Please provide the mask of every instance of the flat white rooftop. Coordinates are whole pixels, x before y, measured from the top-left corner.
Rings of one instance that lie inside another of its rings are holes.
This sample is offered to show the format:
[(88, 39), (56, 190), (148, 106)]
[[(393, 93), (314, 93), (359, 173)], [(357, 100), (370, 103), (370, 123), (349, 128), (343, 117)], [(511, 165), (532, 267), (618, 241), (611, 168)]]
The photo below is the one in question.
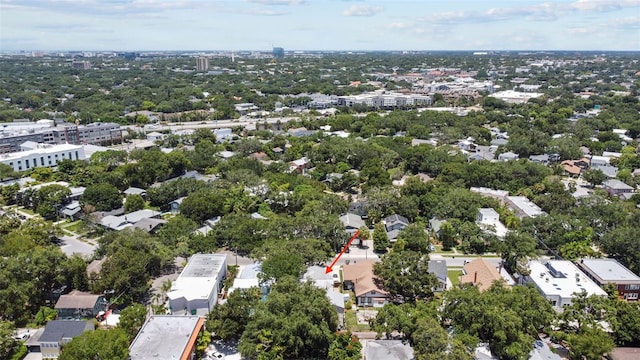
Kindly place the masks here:
[(598, 295), (605, 296), (606, 292), (584, 274), (571, 261), (557, 260), (550, 260), (542, 262), (536, 260), (529, 263), (530, 272), (529, 276), (531, 280), (545, 296), (554, 295), (564, 298), (572, 298), (574, 293), (580, 293), (585, 292), (589, 295)]
[(181, 359), (184, 352), (192, 337), (197, 336), (196, 329), (198, 332), (202, 321), (199, 316), (162, 316), (156, 315), (150, 317), (145, 323), (132, 343), (130, 347), (130, 360), (137, 360), (177, 359)]
[(589, 272), (602, 283), (628, 283), (632, 282), (640, 284), (640, 277), (614, 259), (584, 259), (580, 261), (580, 267)]
[(535, 217), (543, 214), (544, 213), (541, 208), (524, 196), (507, 196), (508, 200), (515, 206), (529, 217)]
[(222, 254), (194, 254), (191, 258), (186, 266), (173, 284), (171, 290), (167, 295), (171, 299), (176, 299), (182, 297), (189, 301), (199, 299), (208, 299), (216, 287), (219, 280), (219, 273), (226, 270), (226, 255)]
[[(42, 144), (38, 144), (38, 147), (32, 150), (14, 152), (12, 153), (0, 154), (0, 160), (5, 160), (22, 159), (31, 156), (52, 154), (62, 152), (69, 151), (73, 151), (83, 149), (83, 145), (63, 144), (58, 145)], [(84, 152), (83, 157), (81, 160), (84, 160)]]

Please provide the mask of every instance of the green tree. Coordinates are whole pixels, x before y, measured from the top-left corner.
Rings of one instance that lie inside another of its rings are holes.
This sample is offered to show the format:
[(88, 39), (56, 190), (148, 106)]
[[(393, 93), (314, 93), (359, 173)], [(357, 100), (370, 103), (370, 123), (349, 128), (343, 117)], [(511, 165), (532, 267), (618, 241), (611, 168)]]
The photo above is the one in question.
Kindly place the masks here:
[(57, 315), (57, 311), (54, 309), (45, 306), (41, 306), (35, 316), (34, 321), (35, 324), (41, 326), (45, 326), (48, 321), (56, 319)]
[(609, 335), (601, 329), (586, 327), (579, 332), (571, 333), (566, 336), (566, 341), (569, 345), (569, 357), (573, 360), (597, 360), (602, 359), (603, 355), (612, 350), (615, 345), (613, 341)]
[(349, 331), (342, 333), (338, 333), (329, 348), (328, 357), (329, 360), (361, 360), (361, 353), (362, 345), (359, 341), (358, 338)]
[(128, 213), (144, 209), (145, 203), (145, 202), (141, 195), (137, 194), (129, 194), (125, 199), (124, 210), (125, 208), (125, 213)]
[(457, 241), (455, 237), (455, 231), (451, 223), (447, 221), (448, 222), (443, 222), (440, 228), (440, 233), (439, 238), (443, 246), (443, 250), (447, 251), (450, 250), (457, 245)]
[(88, 186), (83, 194), (80, 198), (80, 202), (83, 206), (90, 205), (94, 207), (96, 211), (108, 211), (122, 207), (122, 197), (118, 189), (114, 185), (107, 183), (100, 183)]
[(606, 175), (599, 169), (592, 169), (587, 171), (583, 174), (583, 176), (584, 180), (591, 184), (592, 188), (603, 183), (606, 179)]
[(498, 243), (497, 249), (503, 260), (505, 268), (512, 273), (516, 273), (522, 275), (527, 275), (528, 269), (527, 263), (529, 258), (537, 254), (536, 245), (536, 240), (530, 234), (513, 231), (507, 233), (503, 241)]
[(142, 326), (146, 320), (148, 311), (144, 305), (137, 303), (135, 303), (130, 305), (121, 311), (118, 327), (123, 330), (125, 334), (127, 334), (129, 341), (133, 340)]
[(4, 320), (0, 320), (0, 358), (5, 359), (9, 359), (9, 357), (14, 351), (17, 347), (17, 343), (13, 337), (15, 328), (11, 322)]
[(398, 240), (403, 240), (405, 243), (405, 249), (423, 253), (428, 253), (430, 244), (427, 233), (425, 230), (425, 225), (422, 223), (412, 223), (405, 228), (400, 232), (398, 236)]
[(373, 235), (374, 251), (382, 253), (386, 251), (387, 247), (389, 247), (390, 243), (388, 238), (384, 224), (383, 225), (381, 221), (374, 226)]
[(239, 340), (243, 333), (247, 325), (251, 320), (252, 314), (262, 295), (260, 289), (254, 287), (246, 290), (241, 290), (235, 291), (230, 294), (226, 303), (222, 304), (217, 304), (208, 315), (206, 326), (211, 332), (225, 341), (234, 340)]
[(501, 284), (495, 284), (487, 291), (481, 292), (475, 287), (469, 287), (462, 289), (453, 289), (445, 294), (443, 318), (449, 319), (458, 336), (465, 336), (489, 343), (492, 351), (499, 358), (511, 359), (525, 358), (531, 349), (534, 341), (542, 329), (550, 325), (555, 313), (548, 301), (534, 288), (529, 286), (505, 287)]
[(59, 357), (62, 360), (85, 360), (89, 359), (112, 360), (118, 360), (127, 359), (129, 355), (129, 340), (125, 331), (115, 328), (116, 329), (104, 330), (87, 331), (79, 336), (74, 338), (64, 346), (64, 348)]
[(438, 286), (438, 281), (433, 274), (428, 272), (429, 257), (426, 253), (422, 253), (409, 250), (400, 251), (394, 248), (392, 251), (382, 256), (382, 261), (374, 264), (374, 273), (381, 279), (384, 288), (391, 296), (407, 302), (414, 302), (419, 299), (427, 299), (433, 297), (433, 289)]
[(246, 327), (240, 340), (239, 351), (247, 359), (285, 358), (289, 359), (304, 358), (327, 358), (329, 347), (334, 339), (337, 326), (337, 315), (335, 309), (326, 296), (324, 290), (316, 287), (309, 282), (300, 284), (295, 278), (288, 277), (277, 282), (273, 287), (266, 301), (258, 303), (254, 310), (254, 314)]

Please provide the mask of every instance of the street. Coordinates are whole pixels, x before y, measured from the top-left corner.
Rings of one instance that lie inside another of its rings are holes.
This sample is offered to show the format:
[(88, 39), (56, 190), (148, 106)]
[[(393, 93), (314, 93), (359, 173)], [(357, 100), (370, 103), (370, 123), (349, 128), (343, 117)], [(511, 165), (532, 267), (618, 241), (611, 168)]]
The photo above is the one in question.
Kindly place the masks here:
[(81, 241), (74, 237), (64, 235), (59, 238), (63, 243), (60, 247), (63, 253), (70, 256), (76, 253), (86, 258), (90, 258), (93, 254), (97, 246), (86, 242)]

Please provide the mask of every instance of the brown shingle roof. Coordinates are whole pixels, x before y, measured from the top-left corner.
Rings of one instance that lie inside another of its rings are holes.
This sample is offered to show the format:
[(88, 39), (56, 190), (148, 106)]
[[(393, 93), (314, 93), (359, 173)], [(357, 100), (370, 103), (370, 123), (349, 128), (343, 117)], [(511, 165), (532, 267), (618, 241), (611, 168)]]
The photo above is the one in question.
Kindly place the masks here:
[(383, 294), (387, 294), (387, 292), (379, 288), (376, 284), (377, 280), (373, 273), (373, 266), (374, 262), (370, 260), (363, 260), (365, 261), (360, 261), (351, 265), (343, 265), (343, 281), (350, 281), (354, 283), (354, 290), (357, 297), (372, 291), (376, 291)]
[(465, 275), (460, 276), (460, 283), (464, 284), (469, 283), (477, 286), (481, 292), (488, 289), (494, 282), (503, 279), (496, 268), (496, 267), (481, 258), (479, 258), (468, 263), (464, 267)]
[(55, 308), (58, 309), (90, 309), (94, 307), (100, 296), (88, 293), (78, 291), (74, 291), (66, 295), (62, 295), (56, 303)]

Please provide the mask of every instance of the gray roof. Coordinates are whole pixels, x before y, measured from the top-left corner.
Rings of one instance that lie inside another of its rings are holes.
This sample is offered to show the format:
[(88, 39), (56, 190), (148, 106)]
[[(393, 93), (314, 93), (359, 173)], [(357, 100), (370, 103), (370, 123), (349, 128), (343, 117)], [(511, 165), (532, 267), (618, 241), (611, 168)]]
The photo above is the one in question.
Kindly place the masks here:
[(538, 162), (548, 162), (549, 160), (549, 155), (547, 154), (544, 154), (540, 155), (533, 155), (529, 156), (529, 160), (531, 161)]
[(68, 320), (51, 320), (46, 325), (44, 330), (38, 342), (58, 342), (64, 339), (72, 338), (80, 335), (85, 331), (94, 330), (93, 323), (88, 321)]
[(132, 228), (136, 228), (149, 232), (155, 229), (159, 226), (164, 224), (168, 221), (162, 219), (148, 218), (144, 218), (137, 222), (132, 226)]
[(430, 260), (428, 264), (428, 272), (435, 275), (441, 283), (446, 283), (448, 272), (447, 274), (447, 269), (446, 260)]
[(535, 342), (534, 347), (529, 354), (529, 360), (561, 360), (562, 358), (557, 354), (551, 351), (551, 350), (547, 344), (539, 340)]
[(198, 332), (197, 327), (202, 325), (199, 316), (156, 315), (149, 317), (130, 346), (130, 360), (139, 360), (176, 359), (180, 359), (188, 344), (192, 336), (196, 336)]
[(140, 195), (146, 194), (146, 190), (139, 188), (134, 187), (130, 187), (124, 191), (124, 194), (129, 195), (135, 194)]
[(401, 230), (395, 229), (387, 232), (387, 237), (390, 241), (394, 241), (397, 240), (398, 237)]
[(603, 182), (603, 186), (606, 187), (613, 189), (620, 190), (624, 190), (633, 191), (634, 189), (633, 187), (617, 179), (611, 179)]
[(600, 283), (624, 283), (631, 282), (640, 283), (640, 277), (614, 259), (606, 258), (604, 259), (582, 259), (578, 264), (580, 268), (594, 276)]
[(365, 223), (360, 216), (355, 214), (349, 213), (343, 215), (339, 218), (342, 223), (343, 223), (345, 227), (350, 227), (358, 229), (363, 226), (365, 225)]
[(101, 295), (97, 295), (78, 291), (65, 295), (61, 295), (55, 305), (55, 309), (86, 309), (93, 308), (99, 299)]
[(81, 208), (79, 207), (71, 209), (65, 208), (62, 212), (63, 214), (67, 216), (72, 216), (76, 214), (81, 211)]
[(327, 274), (326, 271), (326, 267), (322, 266), (310, 266), (307, 270), (303, 276), (303, 279), (320, 280), (333, 280), (332, 275), (331, 273)]
[(365, 358), (368, 360), (410, 360), (414, 358), (413, 350), (409, 344), (399, 340), (375, 340), (371, 341), (368, 341), (365, 348)]
[(409, 222), (407, 218), (397, 214), (394, 214), (389, 216), (384, 219), (386, 225), (391, 225), (399, 223), (407, 225), (409, 224)]

